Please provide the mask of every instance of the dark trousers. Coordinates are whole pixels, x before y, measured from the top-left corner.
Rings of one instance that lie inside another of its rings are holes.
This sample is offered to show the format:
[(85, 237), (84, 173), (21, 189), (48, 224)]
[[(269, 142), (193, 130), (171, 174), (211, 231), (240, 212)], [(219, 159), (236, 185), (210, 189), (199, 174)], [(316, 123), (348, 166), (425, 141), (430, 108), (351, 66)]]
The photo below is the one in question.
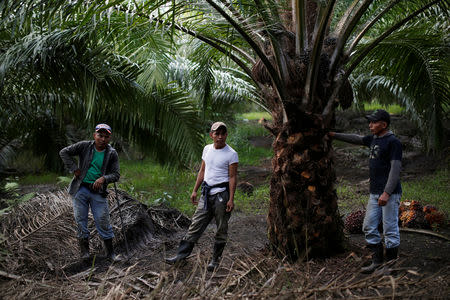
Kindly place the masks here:
[(204, 210), (204, 202), (203, 195), (200, 199), (196, 210), (192, 218), (192, 222), (184, 239), (185, 240), (194, 244), (197, 242), (210, 222), (214, 218), (216, 223), (217, 229), (215, 236), (215, 243), (226, 243), (227, 239), (228, 222), (232, 212), (226, 212), (226, 205), (229, 199), (229, 194), (227, 190), (222, 192), (208, 196), (208, 201), (207, 210)]

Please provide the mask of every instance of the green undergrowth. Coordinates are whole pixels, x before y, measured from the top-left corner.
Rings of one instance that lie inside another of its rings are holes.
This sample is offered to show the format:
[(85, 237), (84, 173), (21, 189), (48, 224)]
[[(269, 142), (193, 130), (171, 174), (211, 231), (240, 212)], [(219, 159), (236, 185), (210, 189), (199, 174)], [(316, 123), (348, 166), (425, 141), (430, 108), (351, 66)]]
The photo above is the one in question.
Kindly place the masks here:
[(267, 136), (269, 135), (268, 131), (261, 125), (255, 122), (251, 122), (239, 121), (235, 127), (229, 129), (229, 132), (227, 142), (230, 146), (238, 152), (239, 160), (239, 165), (243, 166), (248, 165), (256, 166), (261, 165), (261, 160), (272, 157), (272, 153), (273, 153), (271, 148), (255, 147), (249, 142), (251, 138)]
[(344, 181), (336, 185), (336, 190), (338, 197), (338, 205), (340, 214), (345, 215), (353, 211), (360, 210), (364, 210), (365, 208), (366, 202), (368, 198), (368, 194), (364, 194), (357, 191), (356, 187), (348, 182)]
[(373, 101), (369, 103), (364, 103), (364, 109), (367, 113), (367, 111), (372, 111), (381, 108), (387, 111), (391, 114), (400, 114), (404, 113), (405, 109), (405, 108), (400, 106), (396, 104), (384, 105), (376, 101)]
[(59, 176), (58, 174), (54, 173), (42, 173), (40, 174), (29, 174), (18, 178), (18, 181), (19, 185), (29, 185), (48, 184), (54, 184)]
[[(450, 177), (450, 171), (446, 169), (436, 171), (436, 173), (422, 177), (412, 181), (402, 182), (402, 188), (403, 192), (402, 197), (402, 201), (413, 200), (419, 201), (423, 205), (430, 204), (436, 206), (439, 210), (444, 212), (448, 215), (450, 215), (450, 191), (449, 187)], [(361, 192), (351, 183), (344, 181), (336, 185), (340, 213), (344, 215), (356, 210), (364, 209), (368, 199), (369, 195), (368, 191)]]
[(402, 187), (403, 191), (402, 200), (417, 200), (423, 205), (430, 204), (436, 206), (440, 210), (450, 215), (450, 173), (449, 169), (442, 169), (435, 172), (434, 174), (421, 177), (412, 181), (402, 182)]
[(123, 189), (136, 199), (148, 205), (152, 205), (162, 203), (174, 207), (187, 214), (192, 213), (194, 208), (190, 201), (190, 196), (196, 179), (197, 171), (168, 169), (148, 159), (140, 161), (132, 160), (134, 161), (121, 159), (121, 179), (119, 184), (119, 188)]
[(235, 198), (235, 212), (242, 212), (248, 214), (266, 214), (268, 210), (270, 197), (269, 196), (269, 189), (270, 189), (268, 184), (256, 187), (252, 194), (248, 195), (238, 190), (236, 191)]
[(267, 112), (248, 112), (250, 113), (245, 113), (240, 115), (239, 114), (237, 118), (239, 119), (254, 120), (259, 120), (263, 118), (267, 120), (272, 120), (272, 116)]

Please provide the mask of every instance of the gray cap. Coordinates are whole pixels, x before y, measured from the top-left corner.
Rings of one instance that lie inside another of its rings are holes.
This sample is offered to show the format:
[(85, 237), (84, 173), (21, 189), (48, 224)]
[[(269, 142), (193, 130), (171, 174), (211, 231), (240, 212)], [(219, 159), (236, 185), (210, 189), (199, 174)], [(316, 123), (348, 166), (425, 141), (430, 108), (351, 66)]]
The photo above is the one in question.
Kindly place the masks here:
[(212, 132), (217, 130), (221, 127), (225, 127), (225, 130), (227, 130), (227, 127), (225, 123), (221, 122), (216, 122), (212, 124), (211, 129), (210, 131)]
[(381, 121), (385, 121), (389, 126), (390, 122), (390, 114), (386, 111), (382, 109), (377, 109), (371, 114), (366, 116), (366, 119), (373, 122)]

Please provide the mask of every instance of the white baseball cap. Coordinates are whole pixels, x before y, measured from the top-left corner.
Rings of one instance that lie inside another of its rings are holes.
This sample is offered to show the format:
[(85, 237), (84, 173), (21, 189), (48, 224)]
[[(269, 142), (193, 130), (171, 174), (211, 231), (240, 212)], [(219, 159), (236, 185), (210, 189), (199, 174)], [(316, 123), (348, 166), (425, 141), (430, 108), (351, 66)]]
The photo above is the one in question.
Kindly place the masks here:
[(217, 130), (221, 127), (225, 127), (225, 130), (227, 130), (227, 127), (225, 123), (221, 122), (216, 122), (212, 124), (211, 129), (210, 131), (212, 132)]

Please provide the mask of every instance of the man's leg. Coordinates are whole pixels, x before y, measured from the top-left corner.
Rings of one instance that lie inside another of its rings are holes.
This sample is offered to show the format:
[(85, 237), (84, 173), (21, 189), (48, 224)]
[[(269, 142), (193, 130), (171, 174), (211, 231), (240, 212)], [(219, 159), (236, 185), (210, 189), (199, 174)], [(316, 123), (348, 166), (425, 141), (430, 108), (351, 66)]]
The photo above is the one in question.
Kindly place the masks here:
[(362, 268), (362, 273), (370, 273), (374, 271), (377, 267), (383, 263), (383, 247), (381, 241), (381, 236), (378, 230), (378, 226), (381, 220), (382, 216), (382, 208), (378, 205), (378, 201), (379, 195), (374, 194), (370, 194), (369, 200), (367, 205), (366, 212), (363, 225), (363, 230), (367, 244), (367, 246), (370, 250), (372, 254), (372, 261), (371, 265)]
[(116, 257), (113, 246), (113, 241), (114, 233), (111, 226), (110, 222), (110, 218), (109, 207), (107, 199), (99, 194), (95, 193), (91, 193), (92, 195), (91, 207), (95, 222), (96, 227), (99, 234), (104, 241), (106, 253), (108, 258), (114, 261), (116, 260)]
[(392, 194), (389, 199), (387, 205), (382, 207), (383, 221), (383, 227), (386, 249), (386, 257), (387, 261), (389, 261), (397, 258), (398, 252), (398, 248), (400, 244), (400, 236), (398, 222), (398, 214), (401, 194)]
[(204, 231), (212, 219), (213, 215), (210, 205), (208, 206), (208, 210), (203, 210), (204, 204), (204, 200), (202, 196), (199, 201), (195, 212), (192, 218), (192, 221), (187, 233), (184, 237), (179, 246), (177, 251), (177, 255), (173, 257), (165, 259), (166, 263), (174, 264), (184, 259), (190, 255), (195, 244), (201, 236)]
[(88, 215), (90, 198), (89, 191), (84, 187), (80, 187), (77, 193), (72, 197), (74, 217), (77, 225), (77, 235), (79, 242), (80, 251), (80, 255), (82, 259), (86, 259), (90, 257), (89, 252), (89, 240), (88, 219)]
[(92, 212), (95, 222), (95, 224), (100, 236), (103, 240), (110, 239), (114, 238), (114, 233), (111, 226), (110, 222), (110, 218), (109, 207), (107, 199), (96, 193), (92, 193), (91, 208)]
[(229, 193), (226, 191), (214, 195), (214, 215), (216, 223), (217, 229), (215, 237), (215, 241), (213, 251), (212, 258), (208, 266), (208, 271), (212, 271), (218, 266), (225, 246), (227, 241), (228, 222), (231, 216), (231, 212), (226, 212), (226, 204), (229, 199)]

